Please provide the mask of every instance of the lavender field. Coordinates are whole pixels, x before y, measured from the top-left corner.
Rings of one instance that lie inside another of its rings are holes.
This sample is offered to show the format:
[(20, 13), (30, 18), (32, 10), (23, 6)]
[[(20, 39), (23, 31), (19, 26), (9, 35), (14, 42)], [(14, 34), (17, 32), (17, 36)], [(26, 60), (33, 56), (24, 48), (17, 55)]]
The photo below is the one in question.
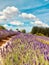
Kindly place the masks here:
[[(39, 36), (26, 33), (17, 32), (13, 32), (15, 33), (15, 36), (14, 36), (8, 41), (3, 45), (3, 43), (1, 47), (0, 45), (0, 65), (49, 65), (49, 38), (45, 36)], [(2, 37), (1, 35), (0, 37)], [(4, 35), (4, 37), (5, 37), (5, 36)]]
[(49, 65), (49, 0), (0, 0), (0, 65)]

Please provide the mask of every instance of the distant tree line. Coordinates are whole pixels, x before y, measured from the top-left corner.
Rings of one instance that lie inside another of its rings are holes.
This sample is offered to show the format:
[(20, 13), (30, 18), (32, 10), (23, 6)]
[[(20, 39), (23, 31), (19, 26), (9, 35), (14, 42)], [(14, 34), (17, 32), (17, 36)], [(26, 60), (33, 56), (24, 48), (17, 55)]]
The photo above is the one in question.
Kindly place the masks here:
[(21, 30), (17, 29), (16, 30), (23, 33), (26, 33), (26, 30), (24, 29)]
[[(34, 26), (31, 31), (31, 34), (34, 34), (42, 36), (44, 35), (49, 37), (49, 28), (43, 27)], [(16, 30), (23, 33), (26, 33), (26, 30), (24, 29), (21, 30), (17, 29)], [(7, 29), (3, 26), (0, 26), (0, 30), (3, 29)], [(11, 28), (11, 30), (12, 30), (12, 29)]]
[(36, 26), (32, 28), (31, 33), (34, 34), (38, 34), (36, 33), (40, 34), (39, 33), (49, 37), (49, 28), (39, 27)]

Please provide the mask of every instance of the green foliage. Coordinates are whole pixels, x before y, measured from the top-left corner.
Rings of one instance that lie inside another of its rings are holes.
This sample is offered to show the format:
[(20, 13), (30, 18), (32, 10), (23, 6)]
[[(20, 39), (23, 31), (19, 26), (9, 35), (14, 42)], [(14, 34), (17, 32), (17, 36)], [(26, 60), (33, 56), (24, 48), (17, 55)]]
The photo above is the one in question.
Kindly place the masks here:
[(18, 31), (20, 29), (17, 28), (16, 30)]
[(1, 26), (0, 27), (0, 31), (2, 29), (7, 29), (5, 27)]
[(25, 33), (26, 33), (26, 30), (24, 29), (20, 32)]
[(49, 28), (39, 27), (36, 26), (32, 28), (31, 33), (34, 34), (41, 35), (42, 34), (49, 37)]
[(45, 35), (41, 33), (36, 33), (36, 35), (43, 36)]
[(38, 28), (37, 27), (33, 27), (31, 31), (32, 35), (33, 34), (37, 33)]

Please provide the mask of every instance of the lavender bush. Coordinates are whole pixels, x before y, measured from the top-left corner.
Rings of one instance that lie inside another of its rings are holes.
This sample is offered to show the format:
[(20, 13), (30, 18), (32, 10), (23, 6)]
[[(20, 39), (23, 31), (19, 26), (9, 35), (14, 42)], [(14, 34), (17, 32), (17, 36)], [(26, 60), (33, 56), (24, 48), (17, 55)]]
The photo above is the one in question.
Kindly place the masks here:
[[(26, 33), (17, 33), (18, 34), (12, 37), (12, 39), (7, 42), (6, 44), (3, 45), (0, 47), (0, 57), (1, 57), (1, 60), (0, 60), (0, 65), (49, 65), (49, 38), (44, 36), (42, 37), (42, 36), (36, 36), (36, 35), (32, 35), (32, 34), (26, 34)], [(47, 43), (45, 43), (45, 41), (47, 41)], [(41, 39), (43, 39), (41, 40)], [(46, 40), (44, 41), (44, 40)], [(42, 41), (43, 40), (43, 41)], [(44, 41), (44, 42), (43, 42)], [(48, 44), (47, 44), (48, 43)]]

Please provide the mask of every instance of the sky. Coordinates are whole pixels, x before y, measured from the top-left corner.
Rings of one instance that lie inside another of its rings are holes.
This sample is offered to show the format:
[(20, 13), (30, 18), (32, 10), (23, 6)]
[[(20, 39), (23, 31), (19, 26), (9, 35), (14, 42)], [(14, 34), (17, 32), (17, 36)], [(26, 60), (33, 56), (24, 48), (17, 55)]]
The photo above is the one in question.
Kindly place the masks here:
[(13, 29), (14, 30), (19, 29), (20, 30), (24, 29), (28, 32), (30, 32), (33, 26), (47, 27), (49, 27), (49, 0), (0, 0), (0, 25), (2, 25), (8, 29)]

